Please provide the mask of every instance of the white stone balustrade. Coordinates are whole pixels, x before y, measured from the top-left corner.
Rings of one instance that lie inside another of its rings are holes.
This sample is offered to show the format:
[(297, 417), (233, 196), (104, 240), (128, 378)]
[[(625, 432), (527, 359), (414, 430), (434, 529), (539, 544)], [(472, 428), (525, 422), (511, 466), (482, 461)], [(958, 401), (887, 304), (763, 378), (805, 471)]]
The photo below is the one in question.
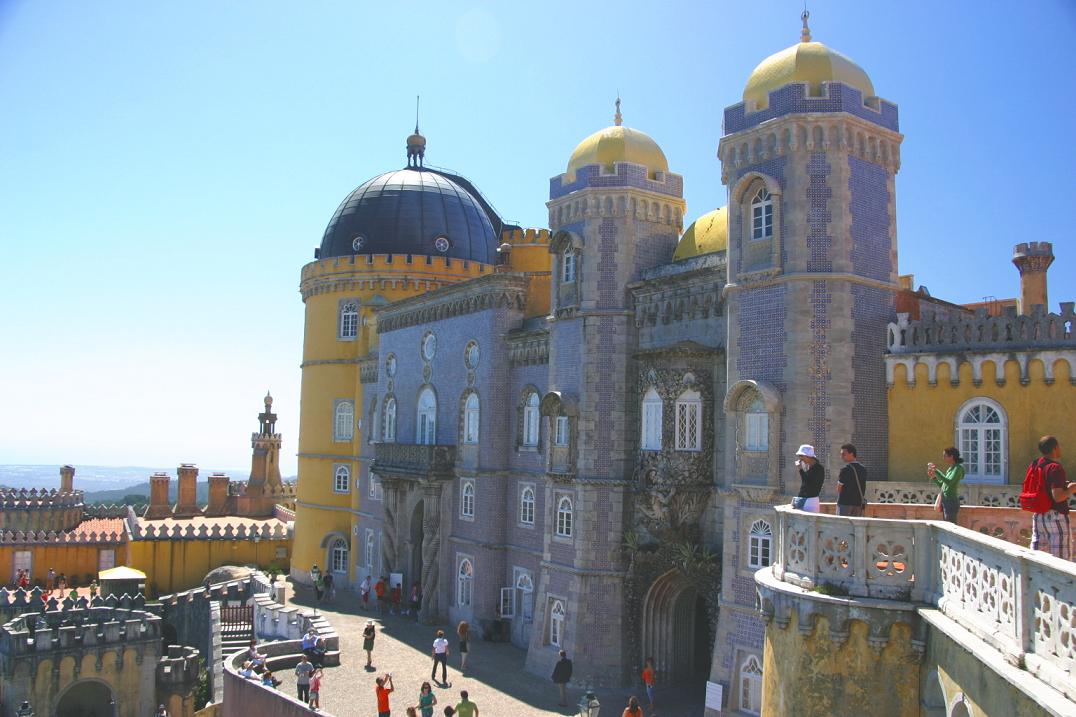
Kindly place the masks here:
[(1071, 699), (1076, 699), (1076, 681), (1072, 680), (1076, 665), (1076, 564), (957, 525), (938, 520), (909, 519), (920, 509), (935, 514), (930, 506), (887, 506), (881, 512), (892, 515), (898, 508), (911, 509), (905, 518), (874, 517), (854, 518), (835, 516), (833, 504), (826, 504), (820, 514), (797, 511), (788, 506), (778, 506), (775, 561), (770, 569), (776, 579), (804, 588), (865, 598), (881, 598), (934, 606), (952, 620), (998, 650), (1009, 663), (1022, 667)]

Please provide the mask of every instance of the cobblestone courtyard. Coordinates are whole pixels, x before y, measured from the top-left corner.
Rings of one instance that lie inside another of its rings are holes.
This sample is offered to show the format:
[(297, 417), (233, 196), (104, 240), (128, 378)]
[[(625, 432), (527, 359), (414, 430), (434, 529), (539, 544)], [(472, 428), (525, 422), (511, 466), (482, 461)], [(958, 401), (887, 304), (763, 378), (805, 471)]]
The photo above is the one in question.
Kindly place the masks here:
[[(435, 632), (440, 627), (451, 639), (452, 654), (449, 659), (449, 688), (433, 686), (439, 702), (434, 715), (441, 716), (445, 705), (456, 705), (460, 690), (466, 689), (484, 717), (541, 717), (577, 714), (577, 709), (557, 707), (557, 690), (550, 681), (523, 671), (525, 652), (509, 644), (472, 640), (466, 675), (460, 672), (453, 630), (448, 625), (437, 626), (417, 625), (412, 618), (388, 615), (383, 618), (359, 610), (357, 595), (340, 590), (333, 602), (322, 602), (318, 612), (325, 615), (340, 635), (341, 667), (326, 669), (321, 692), (322, 712), (341, 717), (376, 716), (375, 678), (388, 672), (392, 674), (396, 689), (391, 698), (393, 716), (403, 717), (406, 707), (416, 704), (421, 683), (429, 678), (432, 662), (430, 651)], [(690, 689), (674, 688), (658, 691), (657, 717), (698, 717), (703, 714), (702, 702), (704, 686), (700, 683)], [(596, 690), (602, 717), (620, 717), (630, 695), (634, 694), (645, 700), (641, 686), (635, 690)], [(373, 618), (379, 629), (373, 653), (374, 671), (365, 671), (365, 654), (361, 648), (361, 632), (366, 620)], [(290, 603), (307, 608), (312, 608), (313, 593), (300, 587), (294, 595), (289, 582), (288, 599)], [(279, 689), (295, 696), (295, 675), (288, 669), (277, 676), (285, 681)], [(568, 693), (569, 704), (577, 704), (583, 692), (581, 684), (572, 683)], [(645, 717), (653, 717), (648, 709)]]

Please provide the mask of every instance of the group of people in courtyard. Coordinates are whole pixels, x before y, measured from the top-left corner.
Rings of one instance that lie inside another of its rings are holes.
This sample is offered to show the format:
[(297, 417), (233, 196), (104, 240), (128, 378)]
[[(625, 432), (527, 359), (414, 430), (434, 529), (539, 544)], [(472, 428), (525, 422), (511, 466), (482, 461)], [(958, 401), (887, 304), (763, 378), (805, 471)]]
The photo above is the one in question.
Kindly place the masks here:
[[(1039, 457), (1029, 465), (1021, 501), (1034, 501), (1034, 491), (1042, 491), (1041, 508), (1024, 508), (1033, 512), (1030, 547), (1067, 560), (1071, 554), (1071, 540), (1069, 520), (1069, 498), (1076, 494), (1076, 482), (1069, 482), (1061, 462), (1061, 447), (1057, 438), (1047, 434), (1038, 441)], [(957, 523), (960, 506), (959, 487), (965, 476), (964, 460), (956, 446), (943, 449), (940, 463), (929, 462), (926, 467), (926, 476), (940, 488), (934, 506), (947, 522)], [(844, 464), (839, 472), (837, 482), (837, 514), (843, 516), (862, 517), (867, 506), (866, 491), (868, 471), (858, 460), (856, 446), (847, 442), (840, 447), (840, 455)], [(825, 481), (825, 467), (819, 462), (814, 446), (804, 443), (797, 451), (795, 464), (800, 478), (800, 491), (792, 500), (792, 508), (809, 512), (820, 512), (819, 498)]]

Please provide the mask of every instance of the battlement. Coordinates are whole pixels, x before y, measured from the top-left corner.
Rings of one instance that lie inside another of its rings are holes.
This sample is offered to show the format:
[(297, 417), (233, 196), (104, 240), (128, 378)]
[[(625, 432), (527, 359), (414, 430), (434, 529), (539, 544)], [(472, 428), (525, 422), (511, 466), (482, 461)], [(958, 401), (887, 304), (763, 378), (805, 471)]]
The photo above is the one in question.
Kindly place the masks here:
[(83, 491), (62, 492), (55, 489), (21, 489), (5, 488), (0, 490), (0, 509), (28, 509), (77, 507), (83, 504), (84, 495)]
[(416, 271), (426, 271), (464, 278), (476, 277), (491, 272), (492, 266), (484, 263), (443, 256), (408, 254), (365, 254), (336, 257), (314, 261), (304, 266), (301, 275), (302, 284), (317, 279), (351, 272), (374, 273), (378, 272), (397, 273)]
[(274, 512), (273, 517), (284, 522), (294, 522), (296, 518), (296, 515), (294, 510), (283, 505), (277, 504), (274, 508)]
[(980, 308), (973, 317), (961, 315), (949, 320), (937, 320), (931, 311), (918, 321), (910, 321), (908, 313), (899, 313), (897, 322), (889, 324), (887, 330), (887, 349), (890, 354), (926, 352), (954, 352), (999, 349), (1011, 351), (1050, 348), (1076, 348), (1076, 302), (1062, 302), (1059, 313), (1047, 313), (1042, 305), (1034, 306), (1030, 315), (1018, 315), (1014, 307), (1006, 307), (1002, 316), (990, 316), (985, 308)]
[(30, 545), (35, 544), (117, 544), (125, 542), (125, 535), (123, 531), (100, 532), (94, 531), (85, 532), (27, 531), (18, 530), (0, 532), (0, 544)]
[[(269, 496), (276, 496), (285, 499), (294, 498), (296, 494), (296, 487), (294, 483), (283, 483), (280, 488), (269, 487), (268, 485), (264, 486), (264, 492), (260, 495)], [(241, 496), (246, 494), (246, 490), (248, 485), (248, 481), (230, 481), (228, 488), (228, 494), (231, 496)]]
[(533, 244), (543, 244), (548, 245), (551, 239), (550, 233), (548, 229), (541, 229), (530, 228), (526, 229), (521, 229), (507, 230), (502, 233), (502, 243), (508, 243), (515, 246)]
[(1047, 256), (1053, 258), (1053, 254), (1052, 243), (1043, 241), (1019, 243), (1014, 248), (1013, 256), (1014, 260), (1023, 257), (1030, 257), (1034, 256), (1043, 257)]
[(894, 132), (899, 132), (898, 110), (895, 104), (877, 97), (864, 97), (859, 89), (840, 82), (822, 82), (819, 95), (810, 95), (808, 82), (793, 82), (768, 92), (768, 106), (758, 110), (754, 102), (741, 102), (725, 108), (723, 128), (726, 136), (761, 124), (769, 120), (787, 115), (814, 113), (847, 113)]
[(267, 522), (254, 526), (249, 526), (244, 523), (237, 525), (217, 522), (211, 525), (203, 523), (197, 526), (190, 523), (182, 526), (177, 524), (159, 526), (152, 524), (144, 525), (139, 523), (131, 527), (131, 540), (252, 540), (256, 539), (273, 540), (286, 540), (290, 538), (288, 527), (278, 523), (271, 525)]
[(655, 171), (652, 179), (646, 166), (624, 161), (614, 163), (611, 173), (603, 165), (595, 164), (580, 167), (577, 171), (575, 177), (570, 179), (567, 173), (550, 178), (549, 200), (555, 200), (577, 191), (593, 188), (598, 189), (617, 189), (632, 188), (669, 196), (679, 200), (683, 198), (683, 179), (681, 175), (671, 172)]
[(101, 606), (75, 608), (61, 611), (35, 612), (24, 613), (0, 627), (0, 653), (10, 657), (82, 648), (97, 645), (147, 643), (159, 641), (161, 637), (161, 618), (143, 610)]
[(158, 688), (173, 691), (182, 691), (188, 686), (194, 684), (198, 680), (201, 655), (196, 648), (182, 645), (169, 645), (167, 654), (161, 657), (157, 664), (156, 671), (156, 681)]

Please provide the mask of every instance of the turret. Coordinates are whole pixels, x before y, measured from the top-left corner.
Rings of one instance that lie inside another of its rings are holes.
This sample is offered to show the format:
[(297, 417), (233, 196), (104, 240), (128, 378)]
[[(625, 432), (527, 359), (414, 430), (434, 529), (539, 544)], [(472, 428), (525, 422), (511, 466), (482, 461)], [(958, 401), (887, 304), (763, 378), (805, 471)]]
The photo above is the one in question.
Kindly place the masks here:
[(1048, 306), (1047, 279), (1047, 270), (1054, 260), (1051, 242), (1030, 242), (1017, 244), (1014, 248), (1012, 262), (1019, 270), (1021, 279), (1020, 304), (1020, 314), (1030, 315), (1034, 305)]

